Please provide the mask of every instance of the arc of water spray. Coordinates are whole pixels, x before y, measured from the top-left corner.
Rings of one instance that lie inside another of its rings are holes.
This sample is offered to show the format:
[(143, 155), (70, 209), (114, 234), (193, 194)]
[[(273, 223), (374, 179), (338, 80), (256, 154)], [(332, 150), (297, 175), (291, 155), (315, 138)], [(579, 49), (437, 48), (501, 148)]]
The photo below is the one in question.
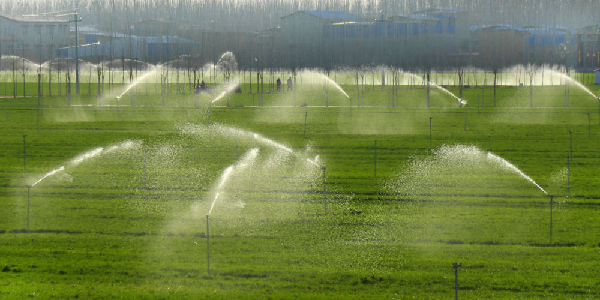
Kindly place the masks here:
[[(211, 125), (212, 131), (221, 131), (233, 136), (244, 136), (252, 138), (261, 144), (269, 146), (286, 152), (300, 158), (301, 156), (289, 147), (283, 144), (263, 136), (257, 133), (248, 131), (241, 129), (227, 126), (219, 125)], [(188, 123), (179, 129), (184, 133), (191, 134), (198, 132), (194, 127), (199, 128), (199, 126), (195, 126)], [(310, 163), (315, 167), (319, 167), (319, 156), (317, 155), (314, 159), (306, 158), (306, 161)]]
[(211, 99), (211, 104), (216, 102), (222, 99), (228, 94), (236, 90), (240, 84), (239, 81), (234, 81), (236, 82), (232, 82), (226, 85), (225, 86), (219, 95), (217, 95), (212, 101)]
[[(443, 87), (438, 85), (434, 82), (433, 81), (429, 81), (429, 85), (430, 84), (436, 88), (447, 94), (453, 98), (458, 101), (459, 105), (466, 105), (467, 103), (468, 102), (464, 99), (462, 99), (457, 96), (448, 90)], [(423, 79), (415, 74), (408, 72), (404, 72), (402, 73), (407, 74), (413, 77), (418, 80), (422, 80)]]
[(326, 82), (334, 87), (340, 92), (348, 99), (350, 99), (350, 97), (343, 89), (343, 88), (325, 74), (318, 72), (314, 72), (317, 74), (325, 80)]
[(128, 85), (124, 91), (114, 98), (119, 99), (124, 95), (130, 90), (141, 82), (148, 77), (156, 72), (158, 68), (155, 66), (153, 66), (151, 71), (146, 72), (146, 73), (139, 77)]
[[(273, 140), (256, 133), (253, 133), (253, 138), (258, 141), (262, 143), (273, 147), (284, 151), (290, 154), (298, 156), (291, 148), (283, 144), (277, 142)], [(319, 157), (317, 154), (314, 159), (306, 158), (306, 161), (310, 163), (316, 167), (319, 167)]]
[[(129, 140), (127, 140), (120, 143), (110, 146), (106, 148), (102, 147), (99, 147), (83, 153), (70, 160), (67, 165), (74, 167), (85, 161), (106, 153), (121, 149), (124, 150), (129, 149), (135, 146), (137, 142)], [(65, 166), (63, 165), (47, 173), (34, 182), (30, 187), (32, 188), (47, 178), (52, 176), (60, 172), (65, 170)]]
[(47, 173), (32, 184), (31, 185), (30, 187), (32, 188), (37, 185), (37, 184), (41, 182), (48, 177), (49, 177), (55, 174), (64, 170), (64, 166), (60, 166), (60, 167), (51, 171)]
[(507, 169), (516, 173), (533, 184), (539, 189), (546, 195), (548, 195), (548, 193), (536, 182), (513, 164), (501, 157), (491, 152), (487, 152), (487, 159), (500, 165), (502, 168)]
[(214, 197), (207, 215), (210, 215), (218, 199), (229, 179), (234, 172), (238, 172), (243, 170), (253, 163), (257, 157), (259, 152), (259, 148), (253, 148), (248, 151), (245, 154), (239, 162), (234, 165), (228, 166), (223, 172), (218, 183)]
[(578, 87), (591, 96), (595, 99), (599, 100), (600, 102), (600, 97), (597, 96), (593, 93), (586, 87), (582, 84), (576, 80), (572, 79), (571, 77), (564, 73), (553, 70), (549, 70), (550, 74), (556, 75), (564, 79)]

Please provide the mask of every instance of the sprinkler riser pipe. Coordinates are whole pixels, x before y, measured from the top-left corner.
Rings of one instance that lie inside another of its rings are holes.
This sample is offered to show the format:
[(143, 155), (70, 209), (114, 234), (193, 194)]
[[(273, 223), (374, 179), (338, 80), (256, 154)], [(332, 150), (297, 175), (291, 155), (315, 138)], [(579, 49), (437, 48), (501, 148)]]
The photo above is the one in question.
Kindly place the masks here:
[(458, 300), (458, 268), (463, 264), (459, 263), (453, 263), (454, 272), (455, 278), (455, 284), (454, 288), (455, 292), (455, 299)]
[(429, 145), (429, 149), (432, 150), (432, 117), (429, 117), (429, 143), (430, 141)]
[(374, 177), (378, 176), (377, 175), (377, 144), (375, 139), (374, 144)]
[(304, 139), (306, 139), (306, 135), (307, 119), (307, 114), (309, 113), (305, 112), (304, 125)]
[(553, 225), (553, 195), (550, 195), (550, 224), (549, 231), (550, 229), (549, 236), (549, 245), (552, 245), (552, 241)]
[(209, 222), (209, 215), (206, 215), (206, 228), (207, 252), (207, 272), (209, 275), (210, 271), (210, 247)]
[(23, 168), (25, 171), (26, 167), (26, 139), (27, 135), (25, 133), (23, 136)]
[(324, 214), (327, 214), (327, 204), (326, 187), (326, 167), (324, 166), (322, 167), (323, 181), (323, 200), (324, 210)]

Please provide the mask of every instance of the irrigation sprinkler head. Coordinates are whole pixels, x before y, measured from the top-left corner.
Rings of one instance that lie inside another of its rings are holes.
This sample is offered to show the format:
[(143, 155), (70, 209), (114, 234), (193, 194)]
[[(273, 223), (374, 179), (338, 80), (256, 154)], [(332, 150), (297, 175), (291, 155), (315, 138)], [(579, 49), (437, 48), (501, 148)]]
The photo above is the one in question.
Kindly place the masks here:
[(452, 264), (453, 268), (456, 269), (457, 269), (463, 265), (460, 263), (456, 263), (456, 262)]
[(120, 96), (117, 96), (115, 97), (117, 100), (121, 98)]

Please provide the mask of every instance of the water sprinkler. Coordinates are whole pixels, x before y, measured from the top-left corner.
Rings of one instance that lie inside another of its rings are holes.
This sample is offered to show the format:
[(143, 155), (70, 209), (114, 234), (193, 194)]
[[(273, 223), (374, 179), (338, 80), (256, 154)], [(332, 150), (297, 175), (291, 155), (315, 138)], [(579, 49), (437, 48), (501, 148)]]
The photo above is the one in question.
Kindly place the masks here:
[(206, 218), (206, 232), (207, 252), (206, 250), (207, 256), (207, 274), (210, 274), (210, 249), (209, 230), (209, 216), (207, 213)]
[(456, 263), (456, 262), (452, 264), (452, 265), (454, 269), (455, 281), (455, 299), (457, 300), (458, 298), (458, 268), (462, 266), (462, 264), (460, 263)]

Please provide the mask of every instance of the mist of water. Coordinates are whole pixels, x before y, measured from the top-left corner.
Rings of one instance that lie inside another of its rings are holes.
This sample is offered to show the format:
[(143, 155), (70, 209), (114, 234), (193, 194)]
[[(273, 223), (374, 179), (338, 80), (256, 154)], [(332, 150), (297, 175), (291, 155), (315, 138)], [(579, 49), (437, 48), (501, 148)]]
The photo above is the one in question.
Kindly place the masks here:
[(259, 152), (259, 148), (253, 148), (246, 152), (242, 159), (235, 164), (227, 167), (223, 172), (221, 176), (215, 192), (215, 194), (210, 206), (208, 213), (209, 216), (214, 208), (215, 204), (219, 198), (220, 194), (223, 193), (225, 187), (229, 179), (233, 173), (242, 171), (251, 165), (255, 161), (257, 157)]
[(510, 172), (519, 176), (519, 180), (523, 179), (532, 184), (547, 196), (547, 191), (515, 165), (503, 158), (491, 152), (482, 150), (475, 146), (465, 145), (443, 145), (434, 151), (434, 156), (413, 160), (399, 177), (391, 182), (390, 189), (397, 191), (403, 191), (409, 194), (415, 194), (430, 195), (440, 193), (448, 193), (450, 188), (452, 192), (481, 193), (487, 194), (492, 192), (488, 189), (498, 189), (493, 181), (500, 182), (504, 179), (499, 178), (497, 172)]
[(211, 102), (211, 104), (216, 102), (222, 99), (227, 95), (233, 92), (239, 87), (240, 83), (237, 81), (232, 81), (224, 86), (222, 90)]
[(303, 76), (309, 77), (313, 76), (319, 78), (319, 80), (324, 80), (327, 84), (332, 86), (341, 93), (348, 99), (350, 99), (350, 97), (340, 85), (326, 75), (321, 72), (319, 72), (311, 70), (303, 70), (299, 75), (305, 77)]
[(576, 86), (594, 98), (594, 99), (599, 100), (597, 96), (589, 90), (589, 89), (579, 82), (571, 78), (571, 77), (564, 73), (553, 70), (547, 70), (551, 73), (562, 78), (572, 84)]
[[(213, 124), (209, 126), (185, 124), (179, 127), (180, 131), (185, 134), (204, 135), (218, 134), (219, 135), (229, 136), (233, 138), (239, 138), (244, 137), (253, 139), (261, 144), (295, 155), (297, 157), (303, 157), (301, 154), (296, 152), (290, 147), (257, 133), (219, 124)], [(319, 166), (319, 160), (317, 156), (313, 159), (306, 158), (306, 161), (317, 167)]]
[(116, 95), (116, 99), (119, 99), (124, 95), (130, 90), (136, 86), (148, 77), (156, 73), (157, 72), (157, 68), (153, 66), (152, 70), (148, 71), (141, 76), (138, 77), (132, 82), (117, 96)]

